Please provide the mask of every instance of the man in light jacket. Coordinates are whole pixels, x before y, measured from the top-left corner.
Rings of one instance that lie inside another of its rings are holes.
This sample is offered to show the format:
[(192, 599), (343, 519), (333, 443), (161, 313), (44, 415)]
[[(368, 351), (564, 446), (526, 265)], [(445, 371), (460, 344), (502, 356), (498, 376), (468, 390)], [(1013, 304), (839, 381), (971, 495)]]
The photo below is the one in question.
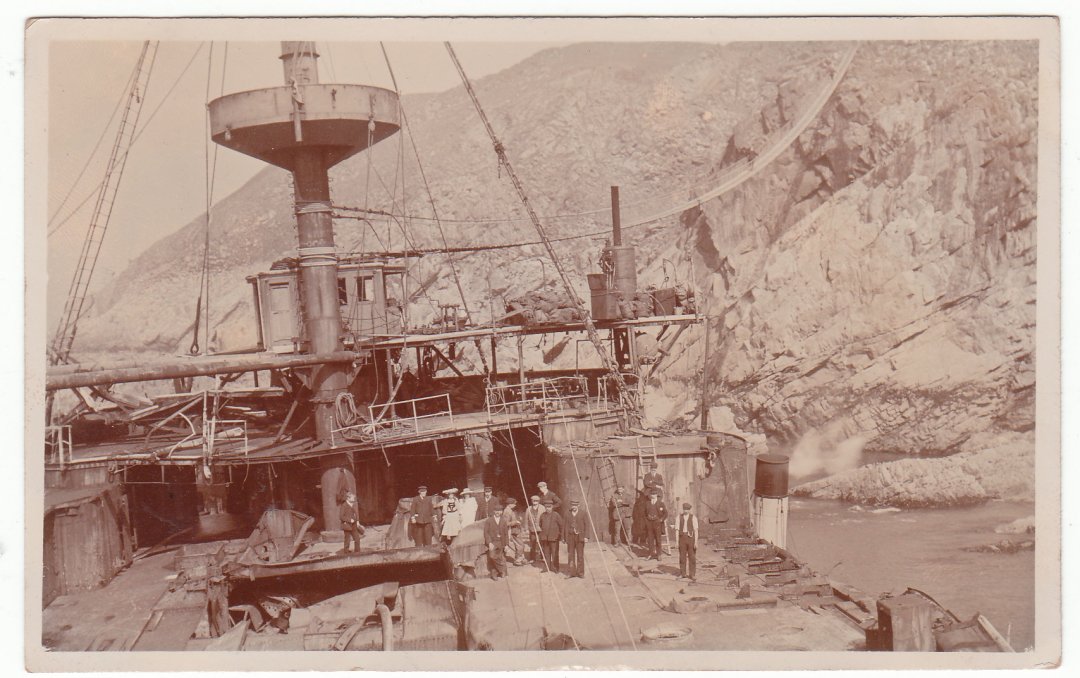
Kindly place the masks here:
[(687, 578), (696, 581), (696, 560), (697, 542), (699, 531), (698, 517), (692, 513), (692, 507), (690, 503), (682, 503), (682, 513), (677, 517), (675, 526), (678, 536), (681, 578)]

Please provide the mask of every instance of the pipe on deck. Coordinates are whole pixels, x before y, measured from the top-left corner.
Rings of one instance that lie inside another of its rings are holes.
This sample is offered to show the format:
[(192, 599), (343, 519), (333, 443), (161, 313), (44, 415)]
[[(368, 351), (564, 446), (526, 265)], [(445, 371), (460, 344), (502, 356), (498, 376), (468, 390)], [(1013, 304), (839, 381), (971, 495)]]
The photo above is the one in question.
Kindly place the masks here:
[(380, 604), (376, 606), (376, 612), (378, 613), (382, 632), (382, 651), (393, 651), (393, 623), (390, 609), (384, 604)]
[(164, 380), (187, 377), (205, 376), (270, 369), (279, 369), (351, 362), (361, 358), (361, 354), (350, 351), (335, 351), (329, 353), (306, 355), (261, 354), (251, 358), (231, 357), (227, 359), (206, 360), (156, 364), (135, 367), (70, 369), (58, 373), (51, 369), (46, 372), (46, 391), (119, 383)]

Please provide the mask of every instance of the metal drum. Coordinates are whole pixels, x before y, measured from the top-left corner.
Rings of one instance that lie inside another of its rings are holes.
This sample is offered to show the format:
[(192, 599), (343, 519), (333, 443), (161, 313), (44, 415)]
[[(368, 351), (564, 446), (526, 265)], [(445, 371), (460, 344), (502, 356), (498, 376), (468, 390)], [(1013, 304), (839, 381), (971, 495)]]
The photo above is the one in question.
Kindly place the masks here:
[(756, 457), (755, 484), (755, 494), (760, 497), (775, 498), (783, 498), (788, 496), (789, 472), (789, 456), (775, 454), (764, 454)]

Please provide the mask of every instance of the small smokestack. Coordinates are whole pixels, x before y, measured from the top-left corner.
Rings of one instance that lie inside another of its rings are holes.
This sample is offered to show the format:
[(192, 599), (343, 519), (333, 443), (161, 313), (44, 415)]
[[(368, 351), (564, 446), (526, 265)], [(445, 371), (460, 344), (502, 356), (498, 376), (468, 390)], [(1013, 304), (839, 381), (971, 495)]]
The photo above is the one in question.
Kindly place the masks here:
[(789, 458), (783, 455), (763, 454), (756, 457), (754, 500), (754, 521), (758, 536), (768, 542), (781, 548), (786, 548), (786, 544), (789, 496), (789, 477), (788, 468)]
[(621, 223), (619, 199), (619, 186), (611, 186), (611, 205), (612, 217), (613, 237), (612, 244), (619, 247), (622, 243), (621, 232)]

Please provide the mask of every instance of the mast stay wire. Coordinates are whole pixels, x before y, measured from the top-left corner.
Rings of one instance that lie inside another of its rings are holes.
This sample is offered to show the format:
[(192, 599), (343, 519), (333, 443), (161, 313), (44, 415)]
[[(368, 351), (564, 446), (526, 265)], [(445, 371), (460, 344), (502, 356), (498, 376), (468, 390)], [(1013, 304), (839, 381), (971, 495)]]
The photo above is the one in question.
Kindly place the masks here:
[[(140, 138), (157, 114), (174, 91), (197, 57), (206, 43), (202, 41), (196, 48), (189, 60), (162, 99), (148, 117), (140, 129), (136, 131), (125, 154), (130, 151), (130, 147)], [(103, 178), (80, 203), (73, 208), (71, 212), (48, 231), (49, 238), (53, 235), (63, 226), (71, 220), (86, 203), (98, 193), (105, 181)]]
[[(509, 420), (507, 420), (507, 437), (513, 454), (519, 482), (523, 492), (523, 496), (526, 500), (530, 496), (526, 488), (517, 450), (513, 437), (513, 432)], [(552, 588), (561, 614), (566, 625), (567, 631), (576, 649), (580, 651), (581, 647), (574, 634), (560, 594), (557, 586), (553, 584)], [(550, 572), (551, 568), (546, 549), (540, 548), (540, 554), (545, 566), (545, 570)], [(541, 594), (543, 593), (543, 578), (540, 578)], [(526, 519), (526, 529), (528, 529), (528, 523)]]
[[(617, 365), (613, 362), (602, 341), (589, 311), (579, 299), (553, 247), (539, 218), (535, 213), (521, 182), (509, 161), (504, 147), (494, 131), (451, 44), (443, 42), (483, 125), (492, 142), (500, 167), (504, 167), (547, 252), (571, 302), (584, 319), (585, 330), (601, 361), (615, 383), (621, 406), (628, 418), (636, 422), (640, 420), (636, 392), (629, 389)], [(620, 418), (621, 428), (627, 423)]]
[[(214, 44), (211, 40), (208, 58), (205, 97), (205, 123), (204, 144), (205, 186), (204, 247), (199, 293), (196, 305), (196, 316), (192, 342), (188, 352), (192, 355), (198, 355), (201, 351), (199, 340), (199, 326), (201, 322), (204, 327), (203, 347), (208, 351), (210, 346), (210, 315), (211, 281), (209, 262), (211, 219), (214, 189), (216, 182), (216, 165), (218, 154), (218, 145), (210, 139), (209, 107), (213, 64)], [(228, 41), (224, 45), (219, 92), (219, 96), (223, 96), (228, 52)], [(212, 154), (209, 146), (213, 145)], [(205, 297), (205, 307), (202, 303)]]
[[(403, 132), (408, 137), (418, 169), (440, 236), (444, 249), (449, 247), (446, 234), (438, 215), (438, 211), (418, 150), (404, 107), (401, 102), (401, 95), (385, 43), (379, 42), (380, 47), (395, 91), (398, 95), (398, 103), (399, 111), (404, 128)], [(462, 286), (459, 272), (453, 256), (447, 256), (447, 262), (450, 266), (456, 288), (464, 310), (466, 323), (471, 323), (472, 318), (467, 299)], [(481, 345), (479, 338), (474, 338), (473, 342), (480, 357), (485, 375), (485, 382), (490, 372), (487, 359)], [(405, 245), (409, 245), (407, 236)], [(408, 257), (406, 253), (406, 268)], [(405, 211), (403, 199), (403, 213)]]
[[(568, 437), (567, 444), (570, 452), (574, 470), (580, 490), (583, 503), (585, 507), (585, 512), (596, 543), (600, 551), (600, 559), (612, 588), (613, 593), (633, 650), (638, 649), (628, 620), (614, 579), (604, 554), (603, 541), (600, 537), (586, 497), (586, 493), (577, 462), (572, 438)], [(568, 421), (564, 420), (563, 423), (566, 435), (570, 437), (571, 433)], [(583, 563), (579, 565), (584, 570)], [(602, 497), (606, 501), (608, 497)]]

